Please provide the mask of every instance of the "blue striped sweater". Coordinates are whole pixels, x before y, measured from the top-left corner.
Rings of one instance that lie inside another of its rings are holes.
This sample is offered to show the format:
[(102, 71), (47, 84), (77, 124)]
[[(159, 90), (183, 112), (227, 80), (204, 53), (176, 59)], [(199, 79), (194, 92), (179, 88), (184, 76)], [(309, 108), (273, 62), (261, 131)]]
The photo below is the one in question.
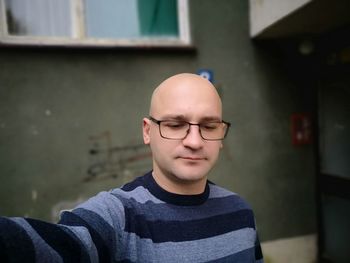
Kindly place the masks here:
[(182, 262), (263, 262), (260, 246), (257, 236), (253, 212), (244, 200), (237, 195), (229, 191), (208, 182), (204, 192), (199, 195), (178, 195), (167, 192), (158, 186), (150, 173), (149, 173), (121, 187), (107, 192), (102, 192), (80, 205), (71, 212), (63, 212), (59, 224), (53, 224), (29, 218), (0, 218), (0, 262)]

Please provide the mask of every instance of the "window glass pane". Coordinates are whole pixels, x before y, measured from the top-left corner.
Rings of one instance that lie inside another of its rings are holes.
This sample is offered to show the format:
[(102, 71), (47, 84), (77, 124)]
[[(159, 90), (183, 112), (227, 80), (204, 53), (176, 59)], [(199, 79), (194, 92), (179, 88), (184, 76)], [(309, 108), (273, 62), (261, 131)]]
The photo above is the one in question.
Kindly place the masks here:
[(140, 28), (141, 30), (139, 34), (147, 36), (178, 36), (177, 6), (177, 0), (138, 0), (138, 7)]
[(18, 0), (5, 0), (6, 10), (6, 16), (8, 28), (8, 34), (13, 35), (47, 36), (71, 36), (71, 25), (70, 0), (32, 0), (28, 1)]
[(139, 36), (139, 30), (137, 8), (137, 0), (85, 0), (85, 13), (86, 33), (88, 37), (115, 38), (131, 38)]
[(86, 33), (88, 37), (101, 38), (135, 38), (145, 36), (151, 36), (155, 37), (162, 36), (178, 36), (177, 5), (177, 0), (85, 0), (85, 13)]

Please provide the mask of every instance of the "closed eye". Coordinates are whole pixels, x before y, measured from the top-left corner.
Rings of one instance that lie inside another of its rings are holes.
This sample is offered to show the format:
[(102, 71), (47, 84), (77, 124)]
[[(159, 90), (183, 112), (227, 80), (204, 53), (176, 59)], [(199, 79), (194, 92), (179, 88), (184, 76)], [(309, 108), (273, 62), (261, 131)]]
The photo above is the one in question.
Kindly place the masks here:
[(214, 130), (219, 128), (220, 124), (221, 123), (216, 123), (217, 122), (213, 123), (207, 123), (199, 125), (202, 126), (200, 127), (206, 130)]
[(187, 127), (187, 123), (186, 122), (170, 121), (165, 121), (167, 122), (163, 122), (163, 125), (169, 128), (175, 129), (179, 129)]

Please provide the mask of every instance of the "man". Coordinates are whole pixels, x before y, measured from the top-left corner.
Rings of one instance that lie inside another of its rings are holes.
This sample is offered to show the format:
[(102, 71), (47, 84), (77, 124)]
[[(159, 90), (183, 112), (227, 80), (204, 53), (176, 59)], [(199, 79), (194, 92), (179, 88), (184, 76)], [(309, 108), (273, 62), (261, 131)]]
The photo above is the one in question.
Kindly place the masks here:
[(161, 83), (155, 90), (152, 96), (149, 117), (143, 119), (143, 135), (144, 143), (150, 145), (153, 157), (153, 170), (120, 188), (101, 193), (80, 205), (71, 212), (64, 212), (59, 224), (52, 224), (33, 219), (13, 218), (0, 218), (0, 262), (162, 262), (263, 262), (252, 210), (239, 196), (208, 181), (207, 177), (216, 162), (230, 124), (222, 120), (222, 109), (221, 100), (215, 88), (209, 81), (197, 75), (185, 73), (173, 76)]

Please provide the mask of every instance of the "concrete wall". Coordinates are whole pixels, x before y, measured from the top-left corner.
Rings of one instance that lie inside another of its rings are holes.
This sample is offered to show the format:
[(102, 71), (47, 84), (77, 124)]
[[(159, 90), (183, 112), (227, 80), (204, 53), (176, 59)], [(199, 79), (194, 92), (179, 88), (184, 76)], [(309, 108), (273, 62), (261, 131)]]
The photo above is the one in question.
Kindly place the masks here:
[(294, 12), (313, 0), (292, 0), (294, 1), (286, 0), (250, 0), (250, 33), (251, 37), (255, 37), (260, 34), (265, 30), (272, 26), (280, 20)]
[[(310, 234), (316, 231), (315, 219), (313, 158), (311, 146), (296, 147), (291, 144), (290, 131), (290, 114), (304, 110), (301, 97), (303, 93), (289, 79), (283, 69), (282, 59), (254, 46), (249, 37), (248, 1), (242, 0), (190, 0), (191, 33), (195, 50), (128, 50), (58, 49), (0, 48), (0, 214), (10, 216), (28, 216), (51, 220), (55, 219), (58, 210), (71, 206), (103, 189), (113, 188), (150, 169), (149, 149), (142, 146), (141, 127), (142, 116), (147, 115), (149, 98), (154, 87), (165, 78), (178, 72), (195, 72), (200, 68), (209, 68), (214, 71), (216, 84), (222, 96), (224, 105), (224, 118), (233, 124), (217, 167), (210, 176), (213, 181), (238, 193), (247, 199), (255, 210), (260, 236), (263, 241)], [(108, 148), (113, 150), (110, 154), (102, 149)]]

